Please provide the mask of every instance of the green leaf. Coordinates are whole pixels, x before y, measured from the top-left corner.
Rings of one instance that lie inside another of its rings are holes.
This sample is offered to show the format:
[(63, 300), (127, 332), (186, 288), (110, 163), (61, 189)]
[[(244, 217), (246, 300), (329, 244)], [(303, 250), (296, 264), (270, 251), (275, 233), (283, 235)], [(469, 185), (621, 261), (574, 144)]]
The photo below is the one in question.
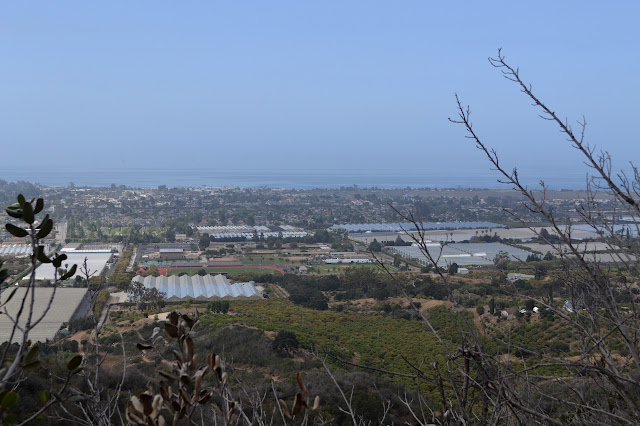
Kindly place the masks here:
[(24, 365), (23, 369), (24, 368), (26, 370), (36, 370), (40, 368), (42, 364), (43, 363), (39, 360), (36, 360)]
[(7, 298), (3, 303), (3, 304), (7, 304), (12, 298), (15, 294), (17, 290), (17, 288), (14, 288), (12, 292), (11, 292)]
[(36, 235), (38, 239), (39, 238), (45, 238), (52, 231), (53, 225), (53, 221), (47, 217), (45, 217), (45, 218), (40, 226), (40, 228)]
[(18, 205), (19, 203), (20, 207), (23, 207), (25, 203), (25, 199), (23, 195), (21, 194), (20, 193), (17, 197)]
[(17, 423), (19, 419), (18, 415), (14, 413), (11, 413), (7, 415), (3, 420), (4, 423), (9, 424)]
[(79, 367), (82, 362), (83, 358), (81, 355), (76, 355), (68, 362), (67, 367), (69, 371), (72, 371)]
[(34, 209), (34, 214), (38, 214), (39, 213), (43, 210), (44, 206), (44, 201), (42, 198), (38, 198)]
[(36, 345), (32, 347), (26, 356), (25, 360), (28, 363), (32, 361), (36, 360), (39, 354), (40, 348), (40, 347)]
[(66, 254), (62, 254), (60, 255), (59, 255), (52, 260), (53, 265), (55, 268), (59, 268), (61, 265), (63, 261), (67, 259), (67, 255)]
[(21, 210), (12, 209), (8, 208), (4, 210), (6, 211), (6, 213), (11, 217), (20, 219), (24, 216), (23, 215)]
[(77, 265), (75, 263), (68, 272), (60, 277), (60, 280), (63, 281), (70, 278), (75, 274), (77, 269)]
[(5, 226), (5, 227), (9, 233), (16, 237), (20, 238), (25, 237), (29, 234), (28, 233), (25, 229), (21, 228), (9, 223), (8, 222)]
[(19, 401), (19, 396), (16, 392), (10, 391), (12, 392), (7, 392), (2, 399), (1, 403), (0, 401), (0, 406), (6, 410), (10, 410), (16, 407)]
[(49, 392), (45, 391), (42, 391), (38, 392), (39, 399), (44, 403), (48, 402), (51, 396)]
[(45, 263), (51, 263), (52, 261), (44, 252), (44, 246), (39, 246), (38, 249), (37, 258), (40, 262)]
[(33, 206), (29, 203), (25, 203), (23, 206), (23, 220), (27, 223), (32, 225), (35, 219), (33, 208)]

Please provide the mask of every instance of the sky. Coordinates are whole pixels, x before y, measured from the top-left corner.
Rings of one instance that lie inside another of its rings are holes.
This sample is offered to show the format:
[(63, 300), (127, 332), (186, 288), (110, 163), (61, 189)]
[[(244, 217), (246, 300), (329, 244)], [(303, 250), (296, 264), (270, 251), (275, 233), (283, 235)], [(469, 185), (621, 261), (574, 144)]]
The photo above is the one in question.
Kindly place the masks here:
[(486, 160), (466, 137), (464, 129), (447, 121), (456, 114), (455, 93), (471, 108), (474, 127), (486, 144), (496, 149), (505, 165), (540, 174), (554, 170), (585, 170), (578, 152), (571, 148), (553, 124), (540, 119), (527, 98), (486, 61), (501, 47), (509, 62), (518, 68), (540, 98), (571, 124), (584, 116), (588, 123), (586, 142), (612, 154), (616, 168), (640, 157), (635, 121), (640, 84), (639, 2), (541, 1), (534, 2), (322, 1), (270, 1), (135, 1), (83, 2), (77, 1), (5, 2), (0, 5), (0, 134), (5, 180), (16, 167), (53, 170), (66, 167), (116, 169), (142, 167), (327, 170), (358, 169), (410, 170), (423, 168), (445, 173), (490, 168)]

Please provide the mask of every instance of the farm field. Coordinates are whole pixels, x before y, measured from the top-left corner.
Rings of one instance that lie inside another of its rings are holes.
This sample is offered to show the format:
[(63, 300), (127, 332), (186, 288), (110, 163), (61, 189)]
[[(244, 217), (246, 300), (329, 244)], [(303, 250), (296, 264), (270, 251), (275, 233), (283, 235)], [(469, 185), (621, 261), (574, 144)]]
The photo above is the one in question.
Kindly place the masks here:
[(198, 267), (178, 268), (167, 268), (167, 276), (178, 275), (184, 273), (191, 275), (197, 274), (200, 270), (204, 269), (207, 274), (239, 273), (240, 272), (265, 273), (282, 273), (281, 269), (274, 266), (236, 266), (231, 267), (214, 267), (202, 268)]
[(295, 259), (291, 259), (281, 255), (245, 255), (242, 259), (243, 264), (248, 265), (259, 265), (278, 264), (297, 265), (301, 265), (306, 264), (306, 260)]
[[(370, 315), (362, 315), (325, 311), (319, 311), (300, 307), (283, 300), (272, 299), (267, 301), (232, 301), (230, 307), (236, 315), (226, 315), (210, 314), (202, 318), (203, 329), (222, 327), (235, 324), (272, 332), (283, 330), (294, 332), (303, 347), (309, 348), (313, 346), (320, 353), (328, 351), (346, 360), (371, 367), (411, 374), (411, 367), (401, 358), (403, 357), (418, 366), (423, 360), (444, 362), (444, 353), (442, 348), (434, 337), (421, 322)], [(443, 318), (441, 322), (448, 323), (453, 322)]]
[[(382, 270), (379, 264), (321, 264), (319, 265), (313, 265), (311, 270), (320, 273), (338, 273), (346, 269), (351, 268), (363, 268), (372, 269), (380, 271)], [(392, 272), (397, 271), (397, 268), (387, 264), (387, 268)]]

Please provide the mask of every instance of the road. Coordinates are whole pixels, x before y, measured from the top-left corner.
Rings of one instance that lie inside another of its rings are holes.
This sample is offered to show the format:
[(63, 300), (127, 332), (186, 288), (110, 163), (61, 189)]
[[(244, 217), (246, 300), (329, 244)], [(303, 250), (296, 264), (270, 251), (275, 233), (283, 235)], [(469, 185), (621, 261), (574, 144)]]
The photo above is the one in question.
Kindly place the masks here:
[(130, 272), (133, 271), (133, 267), (135, 263), (138, 251), (138, 246), (134, 244), (134, 248), (128, 265), (126, 269), (126, 272)]
[(67, 221), (63, 219), (56, 225), (56, 243), (60, 244), (64, 247), (67, 236)]

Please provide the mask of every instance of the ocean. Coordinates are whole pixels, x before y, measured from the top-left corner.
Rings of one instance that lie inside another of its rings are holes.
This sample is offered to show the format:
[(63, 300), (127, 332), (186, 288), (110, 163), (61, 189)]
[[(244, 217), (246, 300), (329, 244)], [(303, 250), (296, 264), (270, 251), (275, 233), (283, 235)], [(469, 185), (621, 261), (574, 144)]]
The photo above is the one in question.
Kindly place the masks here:
[[(106, 168), (84, 169), (70, 167), (46, 170), (42, 169), (15, 168), (8, 170), (6, 167), (0, 170), (0, 178), (10, 182), (22, 180), (47, 186), (58, 187), (66, 186), (72, 183), (76, 186), (106, 187), (111, 185), (146, 188), (164, 185), (171, 187), (260, 187), (293, 189), (336, 188), (353, 186), (384, 189), (393, 188), (482, 188), (493, 189), (510, 187), (498, 182), (499, 175), (496, 171), (485, 169), (472, 170), (468, 169), (444, 172), (427, 169), (414, 170), (365, 169), (361, 170), (329, 169), (316, 170), (300, 169), (286, 169), (280, 170), (258, 169), (246, 170), (206, 168), (182, 168), (178, 167), (164, 168)], [(530, 172), (525, 170), (519, 171), (521, 181), (534, 190), (542, 178), (551, 189), (565, 189), (580, 190), (585, 188), (586, 174), (582, 171), (555, 170)]]

